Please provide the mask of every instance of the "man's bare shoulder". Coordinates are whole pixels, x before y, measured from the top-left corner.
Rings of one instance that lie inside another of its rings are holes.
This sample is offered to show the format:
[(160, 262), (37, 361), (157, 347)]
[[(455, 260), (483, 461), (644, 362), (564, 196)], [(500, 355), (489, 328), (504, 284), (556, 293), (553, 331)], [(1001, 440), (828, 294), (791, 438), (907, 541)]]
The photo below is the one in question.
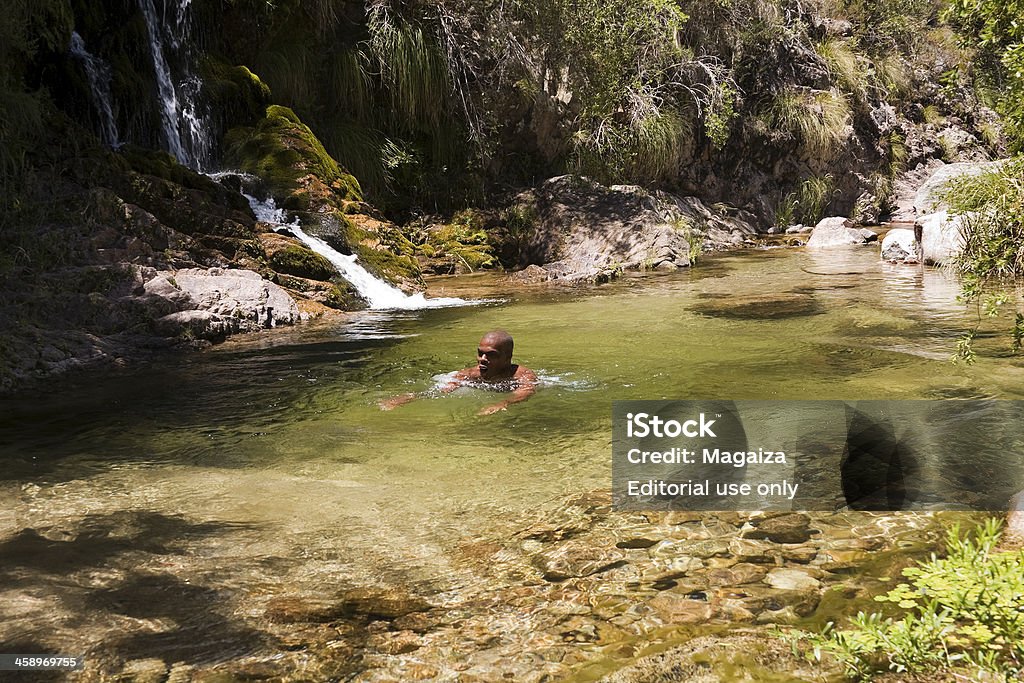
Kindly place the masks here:
[(513, 379), (523, 382), (536, 383), (537, 379), (535, 372), (525, 366), (519, 365), (513, 376)]
[(475, 381), (480, 379), (479, 367), (471, 367), (456, 371), (453, 377), (453, 381)]

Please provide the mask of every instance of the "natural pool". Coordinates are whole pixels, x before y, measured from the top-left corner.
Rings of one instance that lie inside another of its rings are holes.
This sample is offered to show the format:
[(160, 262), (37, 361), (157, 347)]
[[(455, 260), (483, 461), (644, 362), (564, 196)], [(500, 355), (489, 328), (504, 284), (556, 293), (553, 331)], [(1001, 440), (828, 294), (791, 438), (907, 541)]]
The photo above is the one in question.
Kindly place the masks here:
[[(769, 594), (768, 571), (793, 565), (824, 586), (840, 579), (866, 587), (900, 561), (887, 554), (884, 571), (871, 563), (878, 550), (927, 548), (937, 538), (933, 513), (839, 513), (810, 519), (817, 541), (755, 546), (737, 534), (743, 519), (731, 514), (656, 516), (608, 512), (612, 399), (873, 399), (1024, 398), (1024, 363), (992, 353), (966, 368), (948, 362), (957, 338), (974, 322), (956, 298), (957, 282), (939, 270), (881, 264), (874, 249), (818, 252), (781, 249), (709, 257), (692, 271), (638, 276), (593, 288), (512, 287), (494, 275), (435, 280), (431, 295), (492, 299), (486, 305), (417, 311), (369, 312), (235, 340), (199, 354), (165, 358), (144, 370), (73, 378), (53, 393), (0, 403), (0, 493), (0, 651), (87, 655), (82, 680), (101, 680), (125, 672), (141, 680), (341, 679), (548, 680), (600, 678), (658, 646), (687, 640), (699, 623), (721, 628), (840, 613), (859, 599), (856, 585), (845, 604), (827, 596), (811, 605)], [(398, 393), (427, 389), (438, 374), (470, 365), (480, 333), (500, 326), (516, 336), (516, 359), (540, 373), (544, 384), (533, 399), (487, 418), (475, 415), (495, 395), (468, 389), (383, 412), (376, 403)]]

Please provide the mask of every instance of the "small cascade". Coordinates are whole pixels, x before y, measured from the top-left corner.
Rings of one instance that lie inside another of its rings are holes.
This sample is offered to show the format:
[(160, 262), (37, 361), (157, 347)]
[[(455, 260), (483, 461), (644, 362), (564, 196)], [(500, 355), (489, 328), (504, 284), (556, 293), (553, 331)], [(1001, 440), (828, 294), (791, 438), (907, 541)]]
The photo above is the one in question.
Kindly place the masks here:
[[(144, 16), (157, 81), (162, 130), (167, 149), (180, 163), (198, 170), (209, 163), (212, 150), (207, 117), (202, 105), (202, 84), (200, 79), (190, 72), (194, 56), (190, 50), (190, 0), (139, 0), (139, 6)], [(168, 59), (169, 54), (181, 70), (179, 81), (175, 81)], [(163, 13), (158, 13), (156, 2), (160, 2)], [(171, 10), (172, 16), (168, 17), (168, 4), (172, 5)]]
[(120, 147), (120, 142), (112, 109), (111, 102), (110, 85), (112, 76), (110, 67), (101, 59), (92, 55), (86, 50), (84, 41), (78, 33), (73, 31), (71, 37), (69, 51), (72, 56), (82, 62), (89, 80), (91, 99), (100, 116), (103, 142), (113, 148)]
[(356, 255), (343, 255), (324, 241), (303, 231), (296, 220), (288, 224), (285, 210), (277, 208), (273, 199), (259, 200), (248, 194), (243, 193), (249, 202), (258, 221), (276, 226), (275, 231), (292, 233), (312, 250), (328, 259), (342, 275), (369, 304), (371, 309), (398, 309), (409, 310), (472, 305), (481, 302), (449, 297), (427, 299), (421, 292), (411, 296), (375, 277), (358, 263)]

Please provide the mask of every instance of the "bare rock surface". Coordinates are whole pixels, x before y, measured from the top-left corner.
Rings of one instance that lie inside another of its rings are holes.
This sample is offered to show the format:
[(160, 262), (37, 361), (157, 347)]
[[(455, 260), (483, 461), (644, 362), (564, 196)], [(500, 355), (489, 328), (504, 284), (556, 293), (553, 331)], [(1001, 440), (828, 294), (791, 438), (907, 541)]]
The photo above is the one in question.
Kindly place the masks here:
[(915, 222), (915, 230), (921, 234), (920, 241), (923, 262), (930, 265), (940, 265), (949, 261), (961, 253), (964, 245), (961, 229), (962, 219), (958, 216), (951, 216), (945, 211), (940, 211), (935, 213), (923, 215)]
[(139, 270), (138, 277), (143, 280), (132, 297), (156, 314), (171, 309), (155, 320), (156, 332), (168, 336), (174, 336), (186, 330), (196, 338), (213, 339), (240, 332), (249, 332), (296, 322), (301, 318), (295, 302), (282, 288), (252, 271), (240, 270), (188, 268), (176, 271), (161, 271), (145, 268)]
[(837, 216), (822, 219), (814, 228), (807, 243), (808, 248), (828, 248), (842, 246), (866, 244), (877, 239), (877, 234), (865, 228), (855, 228), (852, 221), (844, 217)]
[(575, 176), (561, 176), (550, 179), (537, 188), (518, 195), (513, 203), (519, 211), (534, 217), (529, 231), (517, 236), (514, 258), (524, 269), (517, 278), (529, 282), (556, 280), (567, 282), (602, 282), (614, 278), (624, 270), (674, 270), (689, 266), (702, 249), (718, 249), (742, 245), (746, 236), (756, 234), (753, 215), (723, 205), (707, 206), (694, 197), (681, 198), (664, 192), (650, 192), (635, 186), (620, 185), (607, 187), (586, 178)]
[(921, 263), (921, 257), (919, 248), (913, 229), (897, 228), (889, 231), (882, 240), (881, 247), (881, 260), (897, 263)]

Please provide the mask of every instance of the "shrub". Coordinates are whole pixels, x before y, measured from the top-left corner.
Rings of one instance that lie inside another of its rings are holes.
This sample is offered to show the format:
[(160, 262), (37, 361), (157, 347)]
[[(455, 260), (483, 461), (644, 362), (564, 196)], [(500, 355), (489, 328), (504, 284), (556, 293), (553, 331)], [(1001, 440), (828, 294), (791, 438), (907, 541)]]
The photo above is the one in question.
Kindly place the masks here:
[(839, 660), (850, 678), (866, 680), (883, 671), (918, 673), (942, 668), (986, 671), (1008, 678), (1024, 672), (1024, 612), (1020, 608), (1020, 599), (1024, 592), (1024, 551), (999, 553), (995, 550), (1000, 537), (1000, 521), (991, 519), (972, 535), (961, 535), (956, 526), (947, 533), (946, 558), (935, 557), (903, 571), (909, 582), (900, 584), (876, 600), (890, 603), (905, 611), (902, 618), (886, 617), (879, 613), (859, 613), (849, 628), (840, 630), (829, 624), (822, 634), (800, 634), (811, 647), (808, 658), (819, 659), (826, 653)]
[[(1019, 304), (1020, 297), (1012, 290), (1008, 279), (1024, 275), (1024, 156), (1002, 165), (998, 170), (972, 176), (964, 176), (951, 182), (945, 194), (951, 212), (960, 216), (964, 250), (952, 263), (961, 278), (961, 299), (977, 306), (979, 327), (982, 317), (998, 318), (1006, 304)], [(956, 358), (969, 362), (975, 358), (972, 343), (978, 331), (977, 327), (959, 340)], [(1018, 307), (1013, 314), (1014, 321), (1011, 331), (1014, 352), (1019, 351), (1024, 333), (1024, 319)]]

